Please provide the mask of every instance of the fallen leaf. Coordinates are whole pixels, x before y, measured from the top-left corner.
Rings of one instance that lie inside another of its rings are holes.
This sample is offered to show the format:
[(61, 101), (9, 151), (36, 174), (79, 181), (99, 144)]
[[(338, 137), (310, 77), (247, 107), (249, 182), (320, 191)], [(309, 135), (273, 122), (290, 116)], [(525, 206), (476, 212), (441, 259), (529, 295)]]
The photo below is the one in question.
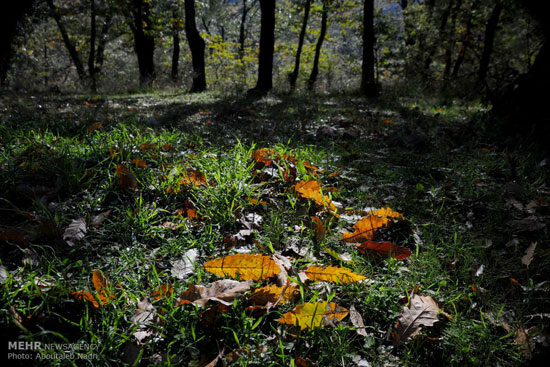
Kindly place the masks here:
[(302, 181), (295, 185), (295, 189), (299, 196), (306, 199), (313, 199), (316, 203), (318, 205), (322, 207), (327, 208), (334, 212), (338, 209), (336, 207), (328, 196), (321, 193), (321, 188), (319, 184), (316, 180), (305, 180), (307, 181)]
[(72, 221), (70, 225), (65, 229), (62, 237), (65, 242), (71, 247), (84, 238), (87, 232), (86, 222), (84, 218), (79, 218)]
[(228, 276), (236, 278), (238, 273), (241, 280), (246, 280), (252, 279), (253, 280), (268, 279), (277, 275), (281, 270), (279, 267), (270, 257), (259, 254), (235, 254), (212, 260), (204, 264), (205, 270), (221, 276)]
[(371, 211), (368, 211), (369, 216), (370, 215), (382, 217), (393, 218), (405, 218), (402, 214), (392, 210), (390, 207), (385, 207), (387, 208), (383, 208)]
[(186, 278), (190, 275), (194, 273), (195, 269), (194, 263), (195, 263), (198, 257), (198, 250), (195, 248), (193, 248), (188, 250), (183, 254), (183, 258), (172, 263), (172, 267), (171, 271), (171, 275), (181, 280)]
[(103, 124), (102, 122), (96, 122), (91, 124), (86, 127), (86, 132), (88, 133), (92, 133), (99, 129), (101, 129)]
[(418, 334), (421, 330), (423, 326), (433, 326), (434, 323), (438, 322), (438, 314), (440, 313), (440, 309), (431, 296), (422, 296), (415, 294), (410, 298), (410, 306), (405, 306), (397, 323), (396, 329), (392, 335), (394, 344), (397, 346), (402, 344)]
[(241, 282), (229, 279), (224, 279), (211, 283), (208, 287), (201, 285), (197, 285), (191, 284), (187, 290), (179, 297), (177, 305), (189, 304), (192, 303), (201, 307), (203, 307), (210, 301), (218, 302), (226, 306), (232, 306), (234, 298), (240, 298), (244, 293), (248, 291), (253, 283), (252, 280)]
[(128, 170), (121, 164), (117, 164), (117, 176), (118, 180), (117, 181), (120, 188), (124, 191), (130, 191), (137, 192), (138, 188), (137, 185), (137, 181), (132, 173)]
[(391, 220), (386, 217), (373, 216), (369, 216), (363, 218), (359, 221), (353, 225), (354, 231), (353, 233), (346, 232), (341, 238), (340, 240), (345, 242), (358, 243), (372, 240), (376, 231), (380, 228), (388, 225)]
[(296, 287), (291, 285), (281, 287), (276, 285), (268, 285), (263, 287), (255, 289), (252, 294), (250, 298), (250, 302), (257, 305), (266, 305), (270, 303), (274, 304), (277, 302), (282, 303), (286, 303), (292, 301), (298, 294)]
[(367, 332), (365, 330), (365, 326), (362, 317), (359, 312), (355, 309), (354, 305), (352, 305), (349, 310), (350, 316), (350, 320), (353, 326), (357, 327), (356, 328), (355, 330), (358, 335), (365, 337), (367, 336)]
[(390, 257), (394, 258), (398, 260), (402, 260), (408, 258), (412, 254), (410, 250), (404, 247), (399, 246), (394, 244), (390, 242), (379, 242), (367, 241), (357, 245), (359, 251), (364, 253), (367, 252), (372, 252), (384, 257)]
[(100, 304), (105, 305), (109, 303), (109, 299), (115, 296), (107, 294), (108, 286), (107, 281), (99, 270), (94, 270), (92, 274), (92, 283), (96, 291), (95, 295), (86, 291), (82, 291), (70, 292), (77, 300), (84, 300), (92, 303), (95, 308), (99, 308)]
[(93, 217), (90, 223), (90, 227), (95, 228), (102, 224), (112, 211), (112, 210), (109, 209)]
[(163, 284), (156, 290), (150, 293), (156, 300), (160, 300), (160, 299), (170, 295), (174, 293), (174, 288), (170, 285), (172, 284)]
[(525, 254), (521, 259), (522, 264), (529, 266), (532, 261), (534, 257), (535, 249), (536, 251), (537, 242), (534, 242), (526, 249)]
[(322, 222), (317, 216), (312, 216), (314, 217), (311, 217), (313, 224), (313, 230), (315, 239), (317, 243), (321, 243), (324, 239), (325, 237), (326, 231), (325, 227)]
[(252, 156), (256, 163), (255, 166), (256, 169), (260, 169), (264, 167), (265, 166), (269, 166), (271, 165), (273, 161), (272, 156), (274, 155), (274, 151), (270, 149), (262, 148), (258, 149), (256, 149), (252, 154)]
[(348, 310), (334, 303), (320, 302), (315, 302), (313, 303), (307, 303), (298, 306), (292, 311), (286, 313), (278, 320), (279, 322), (300, 327), (301, 330), (309, 329), (313, 329), (317, 327), (333, 326), (348, 315)]
[(145, 160), (141, 159), (132, 159), (131, 162), (132, 165), (134, 165), (139, 168), (146, 168), (147, 164)]
[(138, 302), (137, 308), (134, 313), (131, 319), (132, 324), (137, 326), (137, 328), (133, 335), (140, 344), (145, 339), (153, 334), (154, 329), (150, 327), (155, 323), (156, 317), (156, 311), (153, 305), (147, 298), (144, 298)]
[(325, 281), (343, 284), (356, 282), (367, 278), (363, 276), (358, 274), (357, 274), (346, 268), (334, 267), (335, 266), (322, 267), (311, 265), (305, 271), (308, 278), (315, 281)]

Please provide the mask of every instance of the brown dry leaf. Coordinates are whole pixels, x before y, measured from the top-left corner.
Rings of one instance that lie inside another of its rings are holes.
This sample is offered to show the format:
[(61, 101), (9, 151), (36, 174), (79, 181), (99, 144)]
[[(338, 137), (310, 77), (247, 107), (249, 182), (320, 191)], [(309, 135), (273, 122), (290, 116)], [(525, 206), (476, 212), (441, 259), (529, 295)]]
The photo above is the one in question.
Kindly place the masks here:
[(103, 124), (102, 122), (96, 122), (91, 124), (86, 127), (86, 132), (88, 133), (92, 133), (99, 129), (101, 129)]
[(315, 302), (313, 303), (307, 303), (298, 306), (292, 311), (285, 313), (278, 321), (282, 323), (288, 324), (300, 327), (300, 329), (313, 329), (317, 327), (333, 326), (348, 315), (348, 310), (334, 303), (320, 302)]
[(137, 166), (139, 168), (146, 168), (147, 166), (147, 164), (145, 160), (141, 159), (132, 159), (131, 162), (131, 164)]
[(73, 246), (85, 237), (87, 230), (86, 223), (84, 218), (79, 218), (72, 221), (70, 225), (64, 230), (62, 239), (70, 246)]
[(240, 282), (228, 279), (224, 279), (212, 283), (207, 287), (200, 285), (191, 284), (187, 290), (180, 296), (177, 305), (180, 305), (192, 303), (201, 307), (205, 306), (208, 301), (213, 301), (218, 302), (226, 306), (232, 306), (234, 298), (240, 298), (244, 293), (248, 291), (253, 283), (253, 281), (251, 280)]
[(118, 181), (117, 179), (118, 184), (123, 191), (130, 191), (137, 192), (138, 188), (137, 185), (137, 181), (132, 173), (128, 170), (121, 164), (117, 164), (117, 175)]
[(187, 185), (185, 186), (191, 185), (195, 186), (206, 185), (208, 184), (205, 175), (197, 170), (193, 169), (189, 169), (188, 171), (187, 169), (186, 175), (179, 180), (178, 184), (181, 185)]
[(390, 242), (379, 242), (367, 241), (357, 245), (359, 251), (364, 253), (368, 252), (375, 253), (381, 256), (386, 257), (390, 257), (394, 258), (398, 260), (403, 260), (407, 258), (412, 254), (410, 250), (404, 247), (399, 246), (394, 244)]
[(345, 242), (358, 243), (372, 240), (376, 231), (380, 228), (388, 225), (392, 221), (386, 217), (373, 216), (369, 216), (363, 218), (359, 221), (353, 225), (354, 231), (353, 233), (346, 232), (341, 238), (340, 240)]
[(148, 152), (151, 150), (158, 150), (158, 146), (157, 146), (153, 144), (147, 143), (143, 143), (142, 145), (141, 143), (139, 149), (143, 151)]
[(534, 257), (535, 249), (536, 251), (537, 242), (534, 242), (526, 249), (525, 254), (521, 259), (522, 264), (529, 266), (532, 261)]
[(355, 309), (354, 305), (352, 305), (349, 310), (350, 314), (350, 320), (353, 326), (357, 327), (356, 328), (355, 330), (358, 335), (365, 337), (367, 336), (367, 332), (364, 330), (365, 326), (362, 317), (359, 312)]
[(335, 205), (328, 196), (321, 193), (321, 188), (318, 182), (314, 180), (309, 180), (305, 181), (302, 181), (295, 185), (295, 189), (299, 196), (306, 199), (313, 199), (316, 203), (316, 204), (325, 208), (330, 209), (330, 211), (336, 212), (337, 210)]
[(295, 299), (298, 294), (296, 287), (291, 285), (280, 287), (276, 285), (268, 285), (263, 287), (255, 289), (250, 298), (251, 302), (256, 305), (266, 305), (270, 303), (274, 304), (277, 302), (282, 303), (286, 303), (291, 301)]
[(433, 326), (434, 323), (439, 321), (438, 316), (440, 309), (437, 304), (431, 296), (422, 296), (415, 294), (411, 297), (409, 306), (405, 306), (402, 311), (395, 330), (392, 335), (394, 345), (398, 346), (402, 344), (418, 334), (421, 330), (423, 326)]
[(95, 228), (102, 224), (112, 211), (113, 210), (109, 209), (93, 217), (90, 223), (90, 227)]
[(343, 284), (356, 282), (367, 278), (363, 276), (355, 273), (350, 270), (350, 269), (338, 267), (330, 266), (326, 267), (322, 267), (311, 265), (305, 271), (308, 278), (315, 281), (325, 281)]
[(311, 217), (314, 226), (313, 230), (316, 242), (320, 243), (324, 240), (326, 232), (326, 229), (323, 223), (320, 219), (319, 217), (315, 216)]
[(262, 280), (272, 278), (282, 271), (280, 268), (270, 257), (259, 254), (250, 254), (239, 254), (231, 255), (209, 261), (204, 264), (204, 268), (210, 272), (222, 276), (229, 276), (235, 278), (239, 275), (241, 280)]
[(136, 330), (133, 334), (137, 341), (141, 343), (145, 339), (153, 334), (153, 329), (149, 326), (154, 323), (156, 318), (156, 311), (154, 307), (150, 301), (146, 297), (138, 302), (138, 306), (133, 315), (131, 319), (133, 325), (137, 325), (138, 326)]

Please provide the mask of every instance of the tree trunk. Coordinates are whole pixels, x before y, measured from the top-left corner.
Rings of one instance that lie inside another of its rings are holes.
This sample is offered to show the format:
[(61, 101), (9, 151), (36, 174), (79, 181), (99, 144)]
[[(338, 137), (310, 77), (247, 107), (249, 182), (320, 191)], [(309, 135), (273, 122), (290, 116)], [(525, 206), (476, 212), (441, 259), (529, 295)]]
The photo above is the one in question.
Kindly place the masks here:
[(96, 27), (96, 15), (95, 0), (90, 0), (90, 19), (91, 23), (90, 28), (90, 47), (88, 61), (88, 70), (90, 78), (90, 85), (92, 92), (96, 92), (97, 90), (95, 72), (96, 71), (95, 66), (95, 59)]
[(466, 26), (463, 37), (462, 42), (461, 48), (459, 50), (453, 69), (452, 74), (452, 78), (455, 79), (457, 78), (460, 68), (465, 59), (467, 50), (470, 46), (472, 35), (471, 30), (473, 23), (473, 16), (475, 8), (477, 3), (472, 5), (467, 19)]
[(95, 62), (96, 73), (100, 73), (99, 72), (103, 65), (104, 59), (104, 54), (105, 48), (107, 41), (108, 32), (110, 28), (112, 17), (110, 10), (107, 10), (107, 12), (104, 16), (104, 21), (98, 43), (96, 54), (96, 64)]
[(172, 60), (171, 69), (171, 78), (173, 82), (178, 82), (179, 55), (180, 57), (180, 38), (179, 34), (180, 30), (179, 25), (179, 18), (175, 9), (172, 16), (173, 20), (174, 18), (173, 31), (172, 29), (173, 35), (172, 34), (173, 44)]
[(150, 20), (150, 7), (148, 1), (140, 0), (133, 0), (133, 6), (132, 10), (133, 16), (133, 24), (130, 25), (132, 31), (134, 35), (134, 44), (137, 57), (140, 76), (140, 86), (145, 87), (151, 87), (155, 76), (154, 59), (154, 39), (152, 33), (152, 26)]
[(301, 31), (300, 32), (297, 50), (294, 69), (292, 73), (289, 77), (291, 91), (295, 90), (297, 78), (299, 73), (300, 63), (300, 59), (307, 27), (311, 3), (311, 0), (306, 0), (304, 10), (304, 14)]
[(456, 22), (457, 17), (463, 0), (458, 0), (455, 4), (454, 11), (451, 18), (450, 32), (447, 36), (448, 45), (445, 54), (445, 67), (443, 77), (445, 80), (449, 78), (451, 72), (452, 62), (452, 56), (455, 44), (455, 37), (454, 37)]
[(321, 26), (320, 33), (316, 46), (313, 64), (312, 70), (310, 76), (308, 80), (308, 89), (312, 90), (317, 78), (319, 71), (319, 62), (320, 54), (323, 42), (326, 35), (328, 18), (328, 11), (326, 2), (323, 3)]
[(264, 93), (272, 89), (272, 72), (273, 66), (274, 44), (275, 16), (275, 0), (260, 0), (261, 19), (260, 42), (258, 77), (256, 86), (252, 89), (252, 93)]
[(501, 13), (503, 9), (502, 3), (497, 2), (486, 25), (483, 49), (481, 58), (479, 71), (477, 81), (477, 87), (484, 87), (487, 74), (491, 56), (493, 48), (494, 40), (499, 19)]
[(12, 49), (12, 45), (17, 32), (18, 23), (22, 20), (26, 13), (30, 12), (32, 10), (33, 0), (18, 0), (20, 1), (13, 2), (8, 6), (6, 5), (0, 14), (0, 34), (2, 35), (0, 38), (0, 86), (7, 86), (7, 76), (10, 65), (11, 59), (13, 53)]
[(84, 67), (79, 55), (74, 45), (69, 37), (65, 27), (61, 21), (59, 13), (52, 0), (46, 0), (51, 12), (51, 14), (55, 21), (58, 27), (63, 39), (64, 43), (75, 66), (80, 80), (83, 81), (86, 79), (86, 75)]
[(192, 57), (193, 77), (192, 87), (191, 88), (190, 93), (201, 92), (206, 90), (205, 65), (204, 57), (205, 55), (205, 43), (197, 30), (195, 18), (195, 4), (194, 0), (185, 0), (185, 30), (189, 45)]
[[(439, 39), (441, 40), (443, 39), (448, 20), (453, 6), (454, 0), (449, 0), (448, 6), (445, 9), (442, 15), (441, 22), (439, 28)], [(433, 44), (429, 51), (426, 60), (425, 58), (424, 69), (426, 71), (428, 71), (433, 60), (437, 47), (437, 45)], [(428, 9), (432, 9), (429, 6)]]
[(363, 52), (361, 86), (362, 93), (369, 97), (377, 96), (378, 92), (378, 89), (375, 82), (375, 67), (374, 48), (375, 44), (374, 29), (374, 0), (364, 0), (363, 21), (363, 33), (362, 37), (363, 41)]
[(243, 0), (243, 6), (242, 10), (241, 21), (239, 31), (239, 59), (242, 59), (244, 55), (245, 39), (245, 30), (246, 20), (249, 9), (248, 7), (247, 9), (247, 1)]

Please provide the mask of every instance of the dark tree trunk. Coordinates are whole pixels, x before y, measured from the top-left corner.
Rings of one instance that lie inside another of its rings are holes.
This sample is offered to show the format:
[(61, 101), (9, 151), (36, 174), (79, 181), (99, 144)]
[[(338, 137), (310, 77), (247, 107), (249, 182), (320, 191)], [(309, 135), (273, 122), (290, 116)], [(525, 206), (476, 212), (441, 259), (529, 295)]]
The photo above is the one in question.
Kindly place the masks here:
[(7, 85), (7, 76), (11, 61), (12, 53), (13, 55), (12, 44), (17, 33), (17, 28), (20, 21), (24, 18), (25, 14), (30, 12), (32, 10), (33, 0), (21, 0), (19, 1), (13, 2), (8, 6), (4, 6), (0, 15), (0, 83), (1, 87)]
[(172, 64), (171, 65), (171, 78), (173, 82), (178, 82), (179, 55), (180, 57), (180, 38), (179, 34), (180, 30), (179, 25), (179, 18), (175, 9), (173, 15), (174, 22), (173, 29), (173, 33), (172, 37), (173, 41)]
[(498, 2), (493, 9), (490, 17), (486, 25), (485, 31), (484, 42), (477, 82), (477, 87), (484, 87), (493, 48), (494, 40), (499, 19), (501, 13), (503, 9), (502, 3)]
[(492, 113), (496, 118), (495, 122), (507, 121), (509, 132), (515, 134), (528, 134), (548, 152), (548, 142), (550, 138), (550, 119), (547, 108), (548, 100), (546, 92), (550, 83), (550, 25), (547, 20), (546, 2), (527, 0), (522, 0), (521, 4), (530, 11), (532, 15), (537, 21), (544, 36), (544, 41), (531, 68), (527, 73), (520, 76), (508, 87), (507, 91), (495, 99)]
[(362, 93), (369, 97), (377, 96), (378, 92), (378, 89), (375, 82), (375, 67), (374, 48), (375, 44), (374, 29), (374, 0), (364, 0), (363, 21), (363, 44), (361, 88)]
[(301, 29), (299, 37), (294, 69), (292, 73), (289, 77), (291, 91), (295, 89), (300, 66), (300, 59), (306, 32), (309, 15), (311, 3), (311, 0), (306, 0), (304, 8), (304, 15)]
[(245, 32), (246, 20), (249, 9), (248, 7), (247, 9), (247, 1), (243, 0), (243, 5), (241, 17), (241, 21), (239, 31), (239, 59), (242, 59), (244, 55), (245, 39)]
[(461, 44), (461, 48), (460, 48), (453, 68), (452, 75), (453, 79), (457, 78), (460, 68), (465, 59), (467, 50), (470, 46), (472, 35), (471, 30), (473, 23), (473, 15), (475, 8), (475, 4), (471, 6), (471, 11), (466, 22), (466, 26)]
[(252, 89), (252, 93), (264, 93), (272, 89), (272, 72), (273, 66), (274, 44), (275, 16), (275, 0), (260, 0), (261, 19), (260, 42), (258, 77), (256, 86)]
[(133, 6), (132, 10), (133, 18), (133, 22), (129, 25), (134, 35), (134, 45), (137, 57), (140, 76), (140, 86), (145, 87), (151, 87), (155, 76), (154, 58), (154, 38), (152, 34), (152, 27), (150, 19), (150, 7), (148, 1), (140, 0), (133, 0)]
[(448, 32), (447, 39), (448, 44), (445, 53), (445, 67), (443, 77), (445, 80), (449, 78), (451, 71), (453, 50), (454, 52), (455, 40), (454, 34), (455, 32), (456, 20), (463, 0), (458, 0), (455, 4), (454, 11), (452, 14), (451, 19), (450, 32)]
[[(449, 0), (448, 6), (445, 9), (442, 15), (441, 22), (439, 28), (439, 38), (441, 41), (444, 37), (445, 31), (450, 14), (453, 6), (454, 0)], [(428, 55), (425, 60), (424, 65), (424, 70), (427, 71), (430, 67), (437, 48), (435, 43), (429, 50)], [(431, 9), (430, 7), (427, 9)]]
[(96, 64), (95, 62), (96, 73), (98, 73), (103, 65), (104, 59), (104, 53), (107, 42), (107, 38), (111, 23), (112, 15), (109, 9), (104, 16), (103, 24), (100, 36), (96, 53)]
[(79, 55), (72, 41), (69, 37), (66, 29), (61, 21), (60, 15), (52, 0), (46, 0), (47, 3), (50, 9), (51, 14), (55, 21), (58, 27), (63, 39), (65, 46), (68, 51), (72, 61), (75, 66), (80, 80), (83, 81), (86, 79), (86, 75), (84, 67)]
[(322, 45), (326, 35), (328, 18), (328, 13), (327, 4), (323, 3), (322, 15), (321, 24), (320, 34), (316, 45), (314, 58), (312, 70), (310, 76), (308, 80), (308, 89), (312, 90), (317, 78), (319, 71), (319, 61)]
[(95, 92), (97, 91), (95, 72), (96, 71), (95, 64), (95, 56), (96, 50), (95, 52), (96, 36), (96, 13), (95, 0), (90, 0), (90, 19), (91, 23), (90, 27), (90, 47), (88, 61), (88, 68), (90, 79), (90, 86), (92, 91)]
[(192, 56), (193, 78), (192, 86), (190, 92), (192, 93), (206, 91), (205, 64), (205, 43), (197, 30), (195, 18), (195, 4), (194, 0), (185, 0), (185, 30)]

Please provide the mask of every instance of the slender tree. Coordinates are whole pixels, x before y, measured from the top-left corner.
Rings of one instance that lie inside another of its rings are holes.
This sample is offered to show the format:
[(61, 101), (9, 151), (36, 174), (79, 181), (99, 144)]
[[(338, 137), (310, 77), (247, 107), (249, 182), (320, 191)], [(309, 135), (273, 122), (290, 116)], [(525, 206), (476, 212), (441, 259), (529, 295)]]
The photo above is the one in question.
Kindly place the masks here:
[(180, 18), (176, 9), (173, 9), (171, 22), (172, 24), (172, 42), (173, 46), (171, 70), (171, 78), (173, 82), (177, 82), (178, 78), (179, 59), (180, 53)]
[(445, 53), (445, 66), (443, 74), (443, 79), (448, 79), (451, 73), (452, 62), (453, 58), (452, 57), (454, 49), (455, 43), (455, 34), (456, 20), (460, 10), (463, 0), (456, 0), (453, 11), (451, 15), (451, 22), (448, 34), (447, 35), (447, 47)]
[(301, 30), (299, 36), (298, 44), (297, 49), (295, 60), (295, 64), (293, 72), (290, 74), (289, 79), (291, 91), (295, 89), (300, 67), (300, 62), (301, 54), (306, 33), (309, 16), (310, 9), (311, 5), (311, 0), (306, 0), (304, 6), (304, 13)]
[(453, 70), (451, 75), (453, 79), (457, 78), (460, 68), (463, 63), (466, 56), (466, 53), (472, 41), (472, 32), (473, 20), (478, 2), (472, 4), (470, 11), (468, 12), (468, 16), (459, 51), (454, 65)]
[(490, 62), (490, 60), (493, 48), (494, 40), (498, 23), (503, 7), (502, 3), (499, 1), (497, 1), (486, 24), (483, 48), (481, 57), (479, 70), (477, 80), (477, 86), (480, 87), (484, 86)]
[(258, 75), (257, 85), (249, 92), (256, 93), (264, 93), (272, 89), (272, 72), (273, 66), (274, 44), (275, 16), (275, 0), (260, 0), (261, 19), (260, 40)]
[(154, 53), (154, 47), (155, 45), (151, 20), (150, 17), (150, 2), (146, 0), (132, 0), (131, 12), (132, 16), (132, 20), (129, 24), (131, 30), (134, 36), (134, 46), (137, 57), (140, 76), (140, 85), (143, 87), (151, 87), (155, 76)]
[(319, 71), (319, 64), (320, 54), (323, 42), (325, 38), (327, 30), (328, 16), (328, 6), (326, 1), (323, 2), (321, 25), (320, 34), (316, 45), (314, 59), (312, 68), (310, 76), (308, 80), (308, 89), (312, 90), (317, 78)]
[(193, 77), (192, 86), (190, 92), (192, 93), (206, 91), (205, 62), (205, 43), (197, 29), (195, 18), (195, 4), (194, 0), (185, 0), (185, 30), (192, 57)]
[(95, 65), (96, 59), (95, 61), (96, 51), (95, 49), (96, 45), (96, 37), (97, 33), (96, 26), (96, 18), (97, 14), (96, 11), (95, 0), (90, 0), (90, 38), (89, 42), (90, 46), (88, 61), (88, 67), (91, 85), (89, 86), (94, 93), (97, 89), (95, 72), (96, 70)]
[[(441, 41), (444, 39), (449, 16), (453, 7), (455, 0), (449, 0), (447, 5), (442, 14), (439, 27), (438, 29), (439, 33), (439, 40)], [(435, 42), (431, 47), (429, 47), (428, 55), (425, 59), (424, 64), (424, 71), (428, 71), (433, 60), (433, 58), (436, 52), (437, 46)], [(428, 6), (428, 10), (431, 11), (433, 8), (433, 4), (432, 6)]]
[(374, 0), (364, 0), (363, 19), (363, 32), (362, 36), (363, 42), (363, 52), (361, 84), (361, 91), (368, 97), (372, 97), (378, 95), (378, 89), (375, 82), (375, 67), (374, 48), (375, 44), (374, 29)]

